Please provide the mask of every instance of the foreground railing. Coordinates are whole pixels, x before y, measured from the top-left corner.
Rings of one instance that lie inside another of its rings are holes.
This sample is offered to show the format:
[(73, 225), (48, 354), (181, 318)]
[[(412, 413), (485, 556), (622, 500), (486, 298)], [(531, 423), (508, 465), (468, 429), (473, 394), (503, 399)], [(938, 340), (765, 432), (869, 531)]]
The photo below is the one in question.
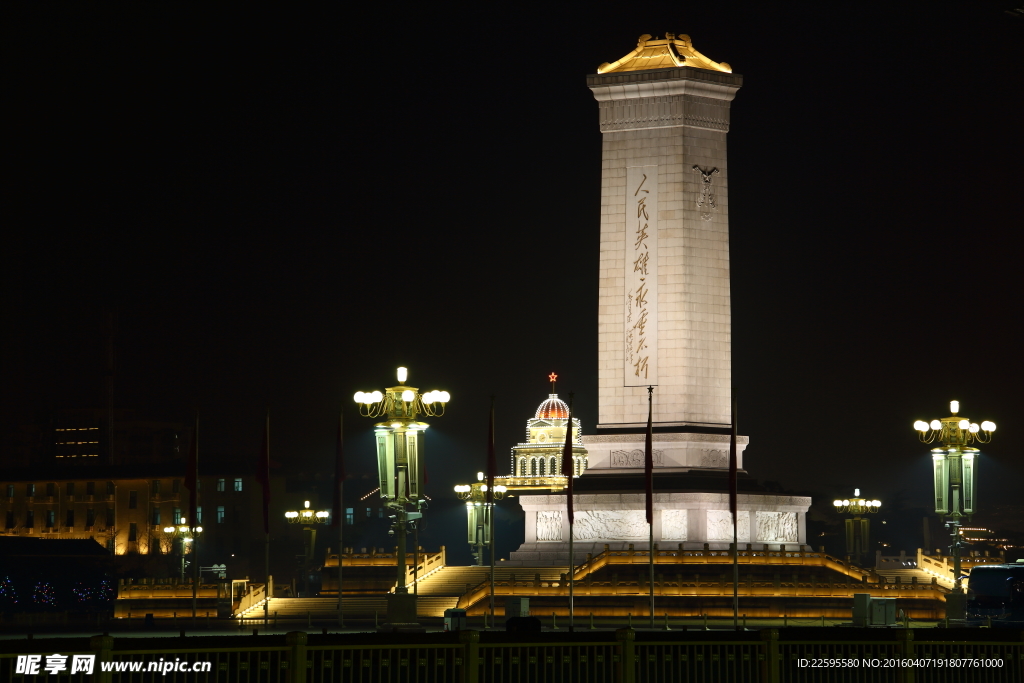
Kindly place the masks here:
[[(165, 681), (303, 683), (403, 681), (414, 683), (442, 681), (537, 682), (586, 681), (624, 683), (664, 681), (739, 681), (759, 683), (856, 681), (860, 682), (927, 683), (934, 681), (1020, 682), (1024, 673), (1024, 643), (1020, 630), (978, 629), (829, 629), (795, 628), (754, 631), (619, 631), (519, 633), (501, 631), (416, 634), (353, 633), (326, 635), (293, 632), (283, 636), (203, 636), (184, 638), (115, 638), (105, 636), (0, 642), (0, 680), (25, 682), (52, 676), (42, 668), (52, 657), (95, 656), (93, 673), (60, 671), (62, 681), (108, 683)], [(18, 673), (18, 659), (38, 655), (39, 674)]]

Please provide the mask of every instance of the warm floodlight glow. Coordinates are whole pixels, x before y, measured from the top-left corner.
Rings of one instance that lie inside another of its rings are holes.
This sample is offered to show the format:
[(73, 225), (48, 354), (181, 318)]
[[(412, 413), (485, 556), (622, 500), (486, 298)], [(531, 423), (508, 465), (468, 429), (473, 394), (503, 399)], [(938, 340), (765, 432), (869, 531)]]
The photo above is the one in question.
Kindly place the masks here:
[(506, 487), (502, 485), (495, 485), (494, 490), (495, 493), (503, 493), (507, 491), (507, 487)]
[(285, 514), (286, 518), (290, 519), (295, 518), (298, 516), (298, 512), (294, 511), (286, 511)]
[(164, 527), (163, 531), (166, 533), (172, 533), (176, 530), (175, 529), (174, 527), (167, 526), (169, 527)]
[(929, 428), (929, 424), (923, 421), (919, 420), (914, 422), (914, 429), (921, 432), (927, 432)]
[(936, 419), (931, 421), (930, 426), (931, 429), (936, 431), (941, 429), (942, 427), (942, 423), (938, 420)]
[(478, 481), (483, 481), (484, 477), (484, 473), (483, 472), (479, 472), (478, 471), (477, 476)]
[(962, 430), (966, 430), (969, 429), (970, 425), (969, 421), (965, 419), (963, 419), (958, 422), (958, 428)]
[(364, 392), (360, 391), (357, 391), (354, 396), (354, 401), (357, 403), (363, 403), (364, 401)]
[[(203, 529), (203, 527), (201, 526), (197, 526), (195, 530), (198, 533), (202, 533)], [(187, 539), (190, 540), (192, 539)]]
[(415, 393), (410, 390), (404, 390), (402, 393), (402, 400), (407, 403), (412, 402), (415, 398)]
[(316, 513), (316, 517), (321, 518), (325, 518), (329, 516), (329, 512), (327, 511), (317, 511)]
[(303, 510), (301, 514), (302, 517), (307, 518), (312, 517), (313, 515), (313, 511), (309, 510)]
[(441, 403), (445, 403), (449, 402), (450, 398), (450, 394), (446, 391), (439, 392), (439, 400)]
[(880, 501), (876, 499), (877, 500), (872, 501), (874, 507), (880, 507), (881, 503)]
[(981, 430), (986, 432), (990, 432), (995, 431), (996, 427), (995, 423), (990, 421), (983, 421), (981, 424)]
[(850, 504), (850, 500), (848, 499), (844, 499), (842, 502), (843, 506), (849, 506)]
[(188, 532), (189, 528), (187, 525), (183, 525), (179, 527), (179, 532), (184, 533)]
[(841, 507), (842, 505), (842, 501), (837, 499), (833, 501), (833, 505), (836, 507)]
[(408, 373), (407, 368), (403, 367), (399, 367), (397, 370), (397, 378), (399, 383), (406, 383)]
[(960, 406), (959, 401), (953, 399), (950, 403), (950, 408), (951, 414), (955, 415), (959, 412)]
[(465, 493), (471, 490), (471, 485), (456, 485), (454, 488), (455, 492), (460, 493)]

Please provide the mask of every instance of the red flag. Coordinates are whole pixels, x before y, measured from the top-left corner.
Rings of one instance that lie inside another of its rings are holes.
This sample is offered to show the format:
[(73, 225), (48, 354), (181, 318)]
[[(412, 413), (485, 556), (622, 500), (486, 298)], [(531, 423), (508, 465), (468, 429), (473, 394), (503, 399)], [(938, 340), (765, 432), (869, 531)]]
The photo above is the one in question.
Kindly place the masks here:
[(267, 412), (260, 454), (256, 474), (256, 481), (262, 485), (262, 505), (264, 528), (265, 533), (269, 535), (269, 514), (270, 492), (270, 484), (269, 465), (270, 461), (269, 450), (269, 409)]
[(572, 431), (573, 424), (572, 411), (572, 396), (570, 393), (570, 399), (567, 426), (562, 458), (562, 465), (561, 470), (563, 475), (567, 477), (567, 511), (568, 521), (571, 526), (574, 522), (573, 489), (573, 476), (574, 470), (572, 452), (573, 454)]
[(197, 411), (187, 460), (184, 486), (189, 492), (189, 509), (187, 523), (193, 530), (198, 524), (197, 514), (199, 485), (198, 478), (198, 434), (199, 420)]
[(646, 517), (648, 525), (653, 525), (653, 454), (652, 445), (653, 439), (652, 434), (653, 430), (652, 423), (653, 387), (648, 387), (649, 397), (649, 411), (645, 443), (645, 481), (646, 503)]
[(732, 408), (732, 413), (730, 445), (729, 474), (729, 504), (734, 526), (735, 526), (737, 518), (737, 439), (736, 406), (734, 398)]
[(344, 511), (342, 508), (343, 502), (342, 494), (343, 490), (343, 486), (346, 476), (343, 453), (343, 415), (340, 414), (338, 423), (336, 447), (335, 480), (334, 500), (333, 511), (332, 526), (337, 526), (342, 523)]
[(494, 430), (495, 432), (494, 396), (491, 400), (488, 441), (486, 482), (487, 488), (487, 502), (492, 505), (493, 499), (494, 481), (496, 474), (497, 465), (494, 445), (495, 441)]

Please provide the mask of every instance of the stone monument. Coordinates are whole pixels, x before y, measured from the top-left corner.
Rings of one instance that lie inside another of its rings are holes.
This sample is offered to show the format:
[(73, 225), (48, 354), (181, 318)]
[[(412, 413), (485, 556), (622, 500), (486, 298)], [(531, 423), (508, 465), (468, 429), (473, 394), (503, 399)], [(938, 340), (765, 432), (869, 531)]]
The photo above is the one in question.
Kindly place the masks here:
[[(648, 386), (653, 386), (653, 455), (655, 471), (654, 540), (671, 546), (727, 548), (733, 537), (727, 485), (731, 420), (731, 334), (727, 141), (731, 103), (743, 81), (726, 62), (716, 63), (695, 50), (688, 36), (668, 33), (663, 39), (642, 35), (635, 50), (615, 62), (602, 64), (586, 81), (597, 101), (603, 142), (598, 343), (599, 413), (595, 433), (581, 437), (587, 452), (587, 468), (575, 482), (575, 536), (577, 553), (599, 552), (604, 545), (646, 547), (648, 538), (643, 481)], [(805, 542), (805, 517), (810, 498), (762, 495), (748, 477), (738, 499), (739, 542), (797, 549)], [(567, 557), (568, 527), (564, 494), (520, 496), (526, 515), (526, 542), (510, 559), (526, 564), (563, 563)], [(739, 468), (748, 439), (738, 437)]]

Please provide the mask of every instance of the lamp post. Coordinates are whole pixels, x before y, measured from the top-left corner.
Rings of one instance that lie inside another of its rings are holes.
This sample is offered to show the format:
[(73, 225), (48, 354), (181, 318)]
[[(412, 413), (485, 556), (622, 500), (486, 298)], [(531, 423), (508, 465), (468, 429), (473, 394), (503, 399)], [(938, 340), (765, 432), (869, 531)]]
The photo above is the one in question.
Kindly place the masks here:
[[(467, 516), (467, 539), (470, 546), (477, 548), (473, 553), (477, 566), (484, 566), (484, 548), (491, 545), (491, 523), (492, 505), (486, 502), (487, 485), (484, 480), (484, 472), (477, 472), (478, 481), (471, 485), (458, 485), (454, 487), (455, 492), (460, 500), (466, 500)], [(507, 491), (506, 486), (495, 484), (493, 495), (495, 501), (503, 499)]]
[[(184, 584), (185, 570), (185, 556), (189, 551), (191, 543), (193, 539), (190, 533), (190, 528), (185, 517), (180, 519), (180, 524), (176, 526), (167, 526), (163, 528), (163, 532), (171, 537), (173, 543), (177, 540), (180, 559), (180, 584)], [(202, 533), (203, 529), (201, 526), (197, 526), (194, 531), (197, 536)]]
[(285, 515), (287, 522), (295, 524), (303, 524), (303, 534), (304, 546), (303, 565), (304, 589), (305, 597), (310, 597), (309, 568), (315, 551), (316, 525), (326, 523), (331, 513), (325, 510), (310, 510), (310, 501), (306, 500), (304, 504), (304, 509), (295, 511), (286, 511)]
[(417, 388), (405, 385), (409, 371), (401, 366), (397, 371), (398, 385), (381, 391), (357, 392), (354, 397), (362, 416), (384, 419), (374, 425), (381, 496), (385, 505), (392, 513), (389, 517), (393, 520), (389, 534), (396, 536), (398, 577), (394, 593), (388, 595), (387, 629), (391, 630), (403, 624), (416, 624), (416, 595), (409, 593), (407, 588), (406, 543), (407, 532), (422, 516), (426, 503), (422, 490), (425, 476), (424, 433), (428, 425), (417, 420), (418, 415), (442, 416), (450, 397), (447, 391), (431, 391), (421, 394)]
[(845, 520), (846, 554), (848, 563), (852, 556), (859, 562), (863, 561), (862, 555), (870, 552), (870, 521), (865, 515), (877, 513), (881, 505), (881, 501), (865, 499), (860, 496), (860, 489), (855, 489), (854, 498), (833, 500), (833, 504), (837, 513), (854, 515)]
[(975, 512), (975, 478), (979, 449), (969, 446), (973, 443), (985, 444), (990, 442), (997, 425), (990, 421), (984, 421), (979, 424), (957, 415), (960, 408), (959, 401), (950, 401), (950, 416), (928, 422), (918, 420), (913, 424), (922, 443), (931, 444), (937, 441), (942, 447), (932, 448), (935, 512), (950, 519), (945, 524), (951, 531), (951, 554), (953, 559), (954, 587), (953, 592), (947, 596), (947, 618), (961, 620), (966, 617), (966, 599), (961, 582), (961, 548), (963, 544), (960, 529), (961, 519)]

